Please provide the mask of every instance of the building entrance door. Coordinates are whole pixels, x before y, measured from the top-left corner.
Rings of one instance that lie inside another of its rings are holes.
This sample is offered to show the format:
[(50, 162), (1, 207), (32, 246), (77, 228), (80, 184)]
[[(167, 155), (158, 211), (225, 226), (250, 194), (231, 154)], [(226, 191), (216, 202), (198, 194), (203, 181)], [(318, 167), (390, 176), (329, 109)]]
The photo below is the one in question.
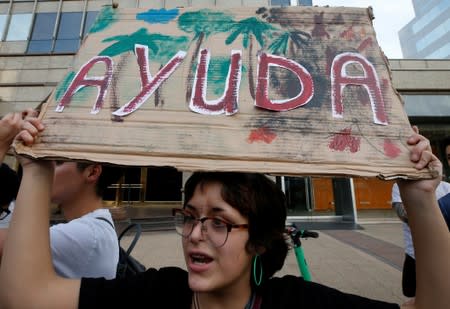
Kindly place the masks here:
[(308, 216), (312, 214), (313, 208), (311, 194), (311, 182), (310, 177), (296, 177), (284, 176), (284, 190), (286, 195), (287, 205), (287, 216)]
[(287, 205), (287, 216), (301, 220), (305, 219), (315, 221), (319, 221), (323, 220), (330, 221), (354, 220), (355, 216), (350, 180), (346, 178), (326, 177), (295, 177), (285, 176), (280, 178), (282, 187), (286, 195)]

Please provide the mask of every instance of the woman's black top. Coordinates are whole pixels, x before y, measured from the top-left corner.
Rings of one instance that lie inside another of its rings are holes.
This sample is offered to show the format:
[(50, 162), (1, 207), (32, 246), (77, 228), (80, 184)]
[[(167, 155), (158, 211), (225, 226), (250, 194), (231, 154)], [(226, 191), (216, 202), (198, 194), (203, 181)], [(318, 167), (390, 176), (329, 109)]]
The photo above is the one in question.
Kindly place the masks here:
[[(172, 308), (177, 309), (190, 308), (193, 294), (188, 285), (188, 275), (185, 270), (175, 267), (168, 267), (157, 270), (152, 268), (131, 278), (108, 280), (101, 278), (82, 278), (79, 301), (79, 308)], [(306, 308), (310, 309), (317, 308), (362, 308), (366, 309), (377, 308), (399, 308), (398, 305), (370, 299), (342, 292), (316, 283), (304, 281), (301, 277), (288, 275), (280, 278), (272, 278), (261, 288), (262, 304), (261, 309), (270, 308)]]

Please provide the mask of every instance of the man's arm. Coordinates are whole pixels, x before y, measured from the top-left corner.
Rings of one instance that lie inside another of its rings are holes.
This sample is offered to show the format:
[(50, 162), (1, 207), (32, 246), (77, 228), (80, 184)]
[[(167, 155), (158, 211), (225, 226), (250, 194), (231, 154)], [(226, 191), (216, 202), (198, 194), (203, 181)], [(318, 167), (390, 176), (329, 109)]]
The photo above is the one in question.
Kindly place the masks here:
[(401, 198), (408, 214), (408, 219), (415, 248), (416, 264), (416, 278), (417, 286), (416, 291), (415, 308), (422, 308), (445, 309), (450, 308), (450, 269), (449, 265), (450, 257), (450, 239), (447, 227), (440, 211), (436, 200), (435, 191), (439, 183), (442, 173), (442, 164), (432, 153), (428, 140), (415, 133), (407, 142), (412, 146), (411, 159), (417, 169), (428, 168), (440, 175), (432, 179), (426, 179), (413, 181), (409, 180), (399, 181)]

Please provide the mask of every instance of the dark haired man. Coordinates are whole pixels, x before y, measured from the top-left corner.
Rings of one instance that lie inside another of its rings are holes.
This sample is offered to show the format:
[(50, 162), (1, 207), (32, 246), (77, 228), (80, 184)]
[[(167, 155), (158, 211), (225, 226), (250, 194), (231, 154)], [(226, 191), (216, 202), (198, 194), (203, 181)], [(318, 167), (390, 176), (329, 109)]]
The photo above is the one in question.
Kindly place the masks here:
[[(447, 172), (449, 168), (450, 170), (450, 137), (444, 139), (442, 143), (443, 148), (444, 152), (444, 160), (442, 161), (446, 162)], [(446, 180), (449, 181), (450, 177), (450, 175), (448, 175)], [(444, 172), (445, 170), (445, 163), (444, 165)]]
[(64, 217), (68, 222), (55, 225), (50, 228), (50, 234), (53, 263), (57, 272), (66, 277), (77, 278), (84, 273), (88, 273), (92, 277), (114, 278), (116, 274), (119, 252), (117, 235), (112, 226), (99, 218), (105, 219), (113, 223), (110, 212), (103, 207), (102, 195), (107, 186), (118, 181), (121, 175), (121, 169), (96, 163), (86, 163), (54, 161), (54, 176), (51, 197), (52, 202), (58, 205), (62, 212)]
[[(0, 228), (0, 245), (4, 242), (11, 217), (15, 204), (14, 202), (18, 192), (20, 182), (17, 173), (6, 164), (2, 163), (0, 167)], [(0, 256), (0, 262), (1, 260), (1, 254)]]

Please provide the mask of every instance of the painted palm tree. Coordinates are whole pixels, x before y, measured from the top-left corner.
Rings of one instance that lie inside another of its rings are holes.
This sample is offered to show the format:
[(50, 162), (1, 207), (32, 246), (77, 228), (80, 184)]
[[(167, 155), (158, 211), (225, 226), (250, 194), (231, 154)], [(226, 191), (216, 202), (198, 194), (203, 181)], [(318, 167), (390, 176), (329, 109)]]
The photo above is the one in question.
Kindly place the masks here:
[(192, 92), (194, 65), (196, 62), (200, 48), (204, 40), (209, 36), (213, 34), (227, 32), (234, 21), (232, 17), (222, 12), (213, 11), (206, 9), (181, 14), (178, 19), (178, 27), (182, 30), (188, 33), (193, 33), (194, 36), (191, 41), (196, 42), (194, 50), (192, 54), (191, 60), (188, 72), (186, 90), (186, 102), (189, 102)]
[(242, 34), (242, 42), (244, 49), (248, 49), (248, 74), (249, 90), (251, 95), (254, 100), (255, 97), (255, 86), (253, 76), (253, 37), (255, 37), (257, 42), (259, 43), (260, 47), (264, 47), (265, 43), (264, 36), (270, 36), (270, 32), (275, 28), (268, 23), (261, 20), (255, 17), (251, 17), (242, 20), (233, 24), (231, 28), (231, 33), (226, 40), (227, 45), (231, 44)]
[(102, 31), (109, 27), (113, 24), (118, 21), (118, 17), (117, 10), (116, 10), (110, 6), (105, 6), (99, 13), (95, 20), (94, 24), (93, 24), (89, 30), (89, 33), (101, 32)]
[(293, 55), (295, 52), (294, 48), (299, 49), (303, 47), (308, 45), (312, 37), (307, 33), (303, 31), (299, 30), (288, 30), (280, 35), (269, 45), (268, 49), (271, 53), (275, 54), (289, 56), (289, 54)]
[[(184, 36), (175, 37), (156, 33), (148, 33), (146, 28), (142, 28), (131, 34), (114, 36), (104, 39), (103, 42), (115, 42), (103, 50), (98, 54), (101, 56), (108, 56), (112, 57), (117, 56), (121, 56), (117, 64), (117, 70), (121, 70), (124, 65), (129, 54), (134, 53), (135, 45), (139, 44), (148, 46), (152, 61), (158, 61), (161, 65), (167, 62), (173, 54), (173, 51), (184, 50), (187, 48), (188, 38)], [(119, 103), (117, 89), (118, 76), (116, 73), (111, 81), (112, 99), (111, 109), (115, 111), (119, 108)], [(158, 92), (155, 96), (155, 104), (157, 107), (160, 97)], [(116, 121), (120, 119), (115, 116), (113, 116)]]

